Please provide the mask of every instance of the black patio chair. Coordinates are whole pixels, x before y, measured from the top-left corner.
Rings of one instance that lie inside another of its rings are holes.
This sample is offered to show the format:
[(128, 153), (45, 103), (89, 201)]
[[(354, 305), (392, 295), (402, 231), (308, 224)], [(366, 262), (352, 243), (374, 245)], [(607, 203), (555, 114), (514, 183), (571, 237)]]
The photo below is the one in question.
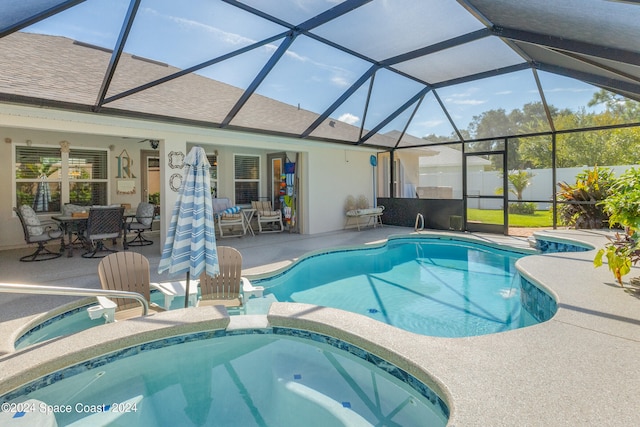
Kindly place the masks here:
[[(20, 261), (25, 262), (41, 261), (53, 259), (60, 257), (64, 250), (64, 233), (58, 224), (51, 220), (47, 220), (41, 221), (37, 216), (33, 208), (27, 205), (23, 205), (18, 208), (13, 208), (20, 220), (23, 230), (25, 240), (27, 244), (37, 244), (38, 246), (35, 252), (20, 258)], [(61, 246), (59, 252), (52, 252), (46, 246), (47, 243), (60, 239)]]
[(154, 218), (155, 207), (153, 204), (145, 202), (141, 202), (136, 209), (136, 214), (131, 221), (126, 223), (126, 232), (134, 232), (137, 234), (133, 239), (126, 242), (127, 246), (144, 246), (153, 244), (153, 241), (147, 239), (141, 234), (145, 231), (148, 231), (152, 229), (152, 225)]
[(105, 247), (104, 241), (110, 239), (114, 241), (123, 235), (124, 207), (116, 206), (118, 207), (94, 207), (90, 209), (84, 236), (88, 250), (81, 256), (85, 258), (101, 258), (118, 250)]

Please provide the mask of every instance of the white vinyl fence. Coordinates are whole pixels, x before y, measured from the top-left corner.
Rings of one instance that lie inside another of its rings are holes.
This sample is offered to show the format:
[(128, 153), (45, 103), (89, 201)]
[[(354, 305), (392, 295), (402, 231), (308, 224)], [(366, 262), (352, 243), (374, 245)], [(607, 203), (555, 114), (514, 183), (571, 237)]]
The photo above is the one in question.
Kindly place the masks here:
[[(550, 209), (553, 191), (555, 184), (552, 179), (552, 168), (544, 169), (526, 170), (532, 173), (529, 186), (523, 192), (523, 201), (534, 200), (548, 200), (550, 203), (537, 203), (539, 210)], [(502, 186), (502, 175), (496, 171), (472, 171), (467, 174), (469, 195), (480, 195), (489, 196), (497, 194), (496, 190)], [(461, 174), (457, 172), (440, 172), (419, 174), (419, 187), (451, 187), (454, 199), (462, 199), (462, 189)], [(566, 182), (571, 185), (576, 183), (576, 175), (587, 169), (593, 169), (593, 167), (585, 166), (584, 167), (564, 168), (557, 169), (556, 176), (556, 182)], [(492, 209), (502, 209), (502, 200), (496, 199), (469, 199), (468, 203), (469, 208)], [(612, 169), (616, 177), (620, 176), (624, 171), (638, 165), (624, 165), (622, 166), (604, 166)], [(515, 201), (517, 195), (510, 193), (509, 199)]]

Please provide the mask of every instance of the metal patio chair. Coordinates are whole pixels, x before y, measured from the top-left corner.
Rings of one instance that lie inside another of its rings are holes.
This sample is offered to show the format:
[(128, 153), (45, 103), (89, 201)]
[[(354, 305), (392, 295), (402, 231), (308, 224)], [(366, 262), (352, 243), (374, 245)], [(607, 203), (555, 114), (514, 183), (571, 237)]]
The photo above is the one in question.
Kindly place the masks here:
[(90, 209), (85, 233), (84, 234), (85, 242), (88, 249), (82, 256), (86, 258), (101, 258), (113, 252), (117, 252), (117, 250), (108, 248), (104, 245), (104, 240), (111, 239), (115, 245), (115, 240), (123, 235), (124, 207), (116, 206), (118, 207), (94, 207)]
[[(19, 261), (26, 262), (43, 261), (57, 258), (61, 256), (64, 250), (64, 233), (58, 224), (53, 221), (48, 220), (42, 221), (38, 218), (32, 207), (27, 205), (23, 205), (14, 209), (22, 225), (25, 240), (27, 244), (37, 244), (38, 248), (31, 254), (21, 257)], [(52, 252), (45, 245), (53, 240), (60, 240), (61, 246), (59, 252)]]
[(137, 234), (133, 239), (126, 242), (126, 246), (145, 246), (153, 244), (153, 241), (146, 239), (142, 233), (151, 230), (154, 218), (155, 205), (147, 202), (142, 202), (137, 206), (135, 217), (132, 217), (132, 220), (126, 223), (126, 232), (134, 232)]

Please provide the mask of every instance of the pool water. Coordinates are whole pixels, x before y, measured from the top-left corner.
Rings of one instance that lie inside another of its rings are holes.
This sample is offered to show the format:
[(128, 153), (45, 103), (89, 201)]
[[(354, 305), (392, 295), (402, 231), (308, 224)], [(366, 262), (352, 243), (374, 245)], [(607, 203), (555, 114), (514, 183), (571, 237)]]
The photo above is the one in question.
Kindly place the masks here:
[(361, 314), (408, 331), (430, 336), (463, 337), (501, 332), (538, 323), (521, 305), (519, 277), (514, 262), (524, 254), (466, 242), (434, 239), (398, 239), (389, 241), (387, 245), (377, 248), (332, 252), (305, 259), (286, 272), (273, 278), (252, 282), (256, 285), (264, 286), (266, 297), (285, 302), (297, 302), (332, 307)]
[[(145, 345), (134, 350), (123, 350), (118, 358), (111, 355), (50, 375), (11, 394), (0, 397), (0, 402), (23, 402), (34, 398), (40, 407), (71, 408), (70, 412), (53, 410), (58, 426), (108, 425), (245, 426), (357, 426), (380, 425), (419, 426), (445, 426), (448, 418), (448, 409), (442, 400), (426, 386), (402, 370), (378, 358), (376, 365), (365, 361), (377, 358), (352, 345), (347, 352), (316, 338), (308, 339), (286, 333), (279, 335), (264, 332), (200, 339), (161, 346)], [(340, 341), (339, 348), (351, 346)], [(28, 413), (24, 416), (43, 416)], [(339, 340), (321, 336), (334, 342)], [(113, 413), (120, 408), (123, 413)]]
[[(53, 317), (37, 325), (18, 338), (14, 344), (14, 349), (19, 350), (36, 343), (42, 342), (50, 339), (71, 334), (97, 326), (105, 324), (105, 318), (91, 319), (86, 311), (88, 307), (95, 305), (95, 302), (84, 306), (78, 307), (61, 314)], [(164, 306), (164, 297), (160, 291), (152, 290), (150, 294), (150, 298), (151, 302), (161, 306)], [(171, 304), (170, 310), (184, 308), (184, 297), (175, 297)]]
[(86, 310), (90, 305), (74, 309), (52, 318), (38, 325), (22, 336), (14, 343), (14, 349), (19, 350), (36, 343), (42, 342), (57, 337), (72, 334), (87, 329), (104, 324), (105, 320), (102, 318), (93, 320), (89, 318)]
[[(514, 264), (524, 254), (460, 240), (414, 237), (391, 239), (384, 246), (326, 252), (306, 258), (274, 277), (251, 281), (254, 285), (266, 287), (264, 298), (247, 298), (244, 310), (246, 314), (267, 314), (271, 303), (275, 301), (305, 303), (336, 308), (364, 315), (396, 327), (423, 335), (447, 337), (466, 337), (500, 332), (540, 323), (520, 304), (521, 283)], [(105, 323), (100, 319), (92, 321), (84, 309), (67, 313), (43, 324), (22, 336), (15, 344), (17, 349), (58, 336), (70, 334)], [(151, 301), (160, 305), (164, 304), (161, 292), (151, 291)], [(171, 309), (184, 308), (184, 297), (175, 297)]]

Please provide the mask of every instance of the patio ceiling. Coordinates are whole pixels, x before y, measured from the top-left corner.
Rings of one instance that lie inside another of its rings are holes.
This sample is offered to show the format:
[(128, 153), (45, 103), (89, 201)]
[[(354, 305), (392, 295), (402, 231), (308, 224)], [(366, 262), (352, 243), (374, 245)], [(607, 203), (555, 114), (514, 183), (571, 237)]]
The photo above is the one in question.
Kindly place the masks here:
[(218, 1), (196, 0), (23, 0), (7, 2), (0, 17), (0, 60), (7, 65), (0, 70), (0, 101), (50, 106), (97, 113), (156, 118), (205, 126), (256, 131), (296, 137), (390, 148), (446, 141), (505, 136), (498, 134), (473, 134), (473, 118), (494, 109), (522, 109), (527, 105), (539, 105), (545, 110), (547, 131), (557, 130), (553, 112), (560, 109), (594, 108), (587, 101), (600, 89), (640, 102), (640, 2), (599, 0), (348, 0), (226, 0)]

